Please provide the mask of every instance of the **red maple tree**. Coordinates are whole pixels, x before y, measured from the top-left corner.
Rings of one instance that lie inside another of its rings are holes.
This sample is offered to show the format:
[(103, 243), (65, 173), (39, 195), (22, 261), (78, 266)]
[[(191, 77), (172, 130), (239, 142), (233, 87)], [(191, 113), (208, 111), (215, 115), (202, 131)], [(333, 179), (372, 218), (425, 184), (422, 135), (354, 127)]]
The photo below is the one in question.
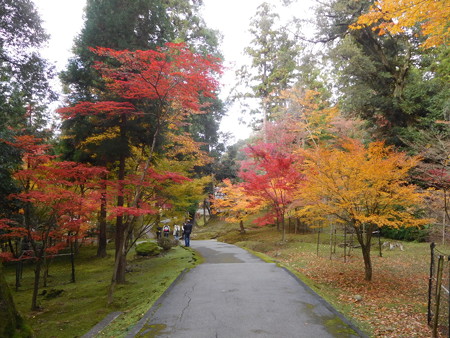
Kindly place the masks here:
[[(96, 187), (98, 179), (105, 170), (104, 168), (93, 167), (73, 162), (59, 162), (52, 156), (47, 153), (50, 147), (34, 136), (27, 135), (16, 137), (16, 141), (9, 143), (23, 152), (23, 167), (13, 175), (22, 190), (18, 193), (9, 196), (23, 207), (18, 213), (23, 216), (15, 221), (9, 220), (3, 220), (0, 225), (3, 231), (0, 237), (8, 241), (11, 251), (10, 255), (3, 255), (3, 259), (17, 260), (30, 259), (35, 260), (35, 278), (32, 305), (33, 310), (37, 308), (37, 295), (43, 260), (57, 253), (62, 249), (84, 237), (91, 226), (89, 222), (93, 213), (97, 208), (96, 204), (97, 198), (92, 198), (92, 189)], [(11, 244), (14, 240), (21, 244), (16, 246)]]
[(288, 210), (289, 206), (293, 200), (293, 192), (297, 190), (303, 179), (302, 173), (298, 170), (298, 166), (301, 162), (301, 158), (293, 154), (280, 152), (276, 144), (259, 143), (246, 148), (245, 151), (251, 160), (243, 163), (239, 176), (244, 181), (242, 186), (247, 194), (254, 197), (254, 204), (264, 204), (268, 206), (268, 212), (262, 217), (255, 221), (261, 225), (275, 223), (282, 226), (282, 241), (285, 237), (285, 217)]
[[(124, 151), (120, 156), (117, 173), (117, 202), (114, 211), (116, 215), (116, 265), (113, 277), (113, 282), (125, 283), (126, 255), (131, 246), (129, 238), (133, 230), (137, 216), (155, 212), (154, 208), (147, 208), (144, 199), (145, 190), (149, 188), (149, 182), (155, 182), (151, 168), (159, 137), (167, 129), (175, 130), (185, 125), (187, 116), (202, 113), (204, 98), (215, 97), (218, 86), (216, 75), (222, 70), (218, 59), (194, 53), (184, 44), (169, 43), (156, 50), (119, 51), (107, 48), (91, 48), (93, 52), (113, 62), (97, 62), (95, 68), (101, 73), (111, 97), (117, 97), (117, 101), (81, 102), (74, 106), (63, 108), (59, 110), (64, 119), (69, 119), (78, 116), (99, 114), (105, 118), (116, 119), (118, 124), (118, 136), (122, 144), (130, 146), (132, 130), (128, 127), (128, 122), (132, 119), (134, 124), (141, 123), (149, 133), (141, 146), (143, 155), (136, 166), (138, 174), (133, 173), (133, 183), (127, 178), (126, 167), (127, 155)], [(129, 186), (133, 186), (132, 199), (124, 196), (130, 196)], [(172, 176), (172, 180), (183, 179)]]

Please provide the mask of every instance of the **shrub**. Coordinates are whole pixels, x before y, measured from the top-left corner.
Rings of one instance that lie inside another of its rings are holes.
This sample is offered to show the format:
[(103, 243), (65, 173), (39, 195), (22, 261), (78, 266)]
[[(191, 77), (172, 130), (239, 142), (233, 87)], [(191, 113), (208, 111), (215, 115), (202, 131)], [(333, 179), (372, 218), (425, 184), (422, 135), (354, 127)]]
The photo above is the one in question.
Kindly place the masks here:
[(421, 228), (413, 227), (402, 227), (397, 229), (388, 227), (381, 227), (381, 234), (383, 237), (397, 240), (412, 241), (423, 242), (427, 241), (429, 233), (429, 227), (419, 227)]
[(148, 241), (149, 242), (144, 242), (137, 244), (135, 250), (137, 255), (140, 256), (155, 256), (161, 253), (162, 249), (157, 243)]
[(165, 251), (171, 250), (170, 249), (178, 244), (178, 241), (169, 239), (170, 238), (163, 237), (159, 239), (158, 240), (158, 245)]

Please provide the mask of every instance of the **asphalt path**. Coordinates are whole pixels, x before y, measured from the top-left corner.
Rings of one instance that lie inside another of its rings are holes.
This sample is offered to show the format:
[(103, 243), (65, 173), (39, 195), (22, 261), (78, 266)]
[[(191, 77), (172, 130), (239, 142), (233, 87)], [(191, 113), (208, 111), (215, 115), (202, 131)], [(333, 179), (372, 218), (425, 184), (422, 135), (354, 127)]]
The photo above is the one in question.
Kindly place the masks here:
[(303, 337), (307, 338), (330, 337), (365, 337), (354, 326), (309, 288), (286, 270), (272, 263), (266, 263), (242, 249), (232, 245), (215, 241), (191, 241), (191, 247), (196, 250), (205, 258), (205, 262), (180, 276), (129, 333), (128, 337), (181, 337), (186, 338), (235, 337)]

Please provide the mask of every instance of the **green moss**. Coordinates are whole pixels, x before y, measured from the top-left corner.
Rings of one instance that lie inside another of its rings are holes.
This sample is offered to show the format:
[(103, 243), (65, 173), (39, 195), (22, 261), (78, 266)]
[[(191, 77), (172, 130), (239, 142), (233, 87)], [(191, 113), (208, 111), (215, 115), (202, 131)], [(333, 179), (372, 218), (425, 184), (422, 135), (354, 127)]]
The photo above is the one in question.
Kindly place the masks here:
[[(103, 259), (95, 257), (96, 247), (83, 247), (76, 259), (76, 282), (58, 286), (58, 289), (64, 290), (59, 297), (47, 299), (41, 294), (38, 299), (39, 303), (43, 310), (39, 312), (30, 312), (31, 298), (31, 290), (12, 292), (18, 308), (27, 318), (37, 337), (74, 337), (74, 334), (81, 335), (87, 332), (111, 312), (122, 311), (122, 315), (115, 320), (102, 332), (106, 337), (125, 337), (127, 329), (134, 325), (153, 304), (182, 271), (197, 265), (198, 259), (193, 250), (187, 250), (181, 247), (176, 247), (161, 256), (155, 257), (129, 257), (128, 266), (130, 271), (126, 275), (127, 283), (116, 287), (113, 304), (107, 305), (107, 292), (111, 278), (114, 264), (113, 247), (109, 248), (107, 258)], [(7, 279), (10, 284), (14, 283), (15, 271), (12, 269), (5, 272)], [(31, 277), (32, 271), (31, 265), (24, 270), (24, 278)]]
[(149, 241), (145, 242), (143, 242), (136, 245), (135, 250), (137, 255), (140, 256), (156, 256), (160, 254), (162, 250), (162, 249), (157, 243)]

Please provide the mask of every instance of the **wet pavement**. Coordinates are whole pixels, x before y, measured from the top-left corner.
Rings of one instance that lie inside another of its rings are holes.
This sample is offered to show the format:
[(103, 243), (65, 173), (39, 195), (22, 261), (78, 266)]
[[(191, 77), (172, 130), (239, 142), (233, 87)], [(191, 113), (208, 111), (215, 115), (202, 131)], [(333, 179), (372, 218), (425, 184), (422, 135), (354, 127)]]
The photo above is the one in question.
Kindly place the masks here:
[(205, 262), (180, 276), (129, 333), (128, 337), (181, 337), (185, 338), (234, 337), (315, 337), (365, 337), (355, 327), (314, 292), (286, 270), (271, 263), (266, 263), (248, 252), (236, 246), (211, 240), (212, 241), (191, 241), (191, 247), (196, 250), (205, 258)]

